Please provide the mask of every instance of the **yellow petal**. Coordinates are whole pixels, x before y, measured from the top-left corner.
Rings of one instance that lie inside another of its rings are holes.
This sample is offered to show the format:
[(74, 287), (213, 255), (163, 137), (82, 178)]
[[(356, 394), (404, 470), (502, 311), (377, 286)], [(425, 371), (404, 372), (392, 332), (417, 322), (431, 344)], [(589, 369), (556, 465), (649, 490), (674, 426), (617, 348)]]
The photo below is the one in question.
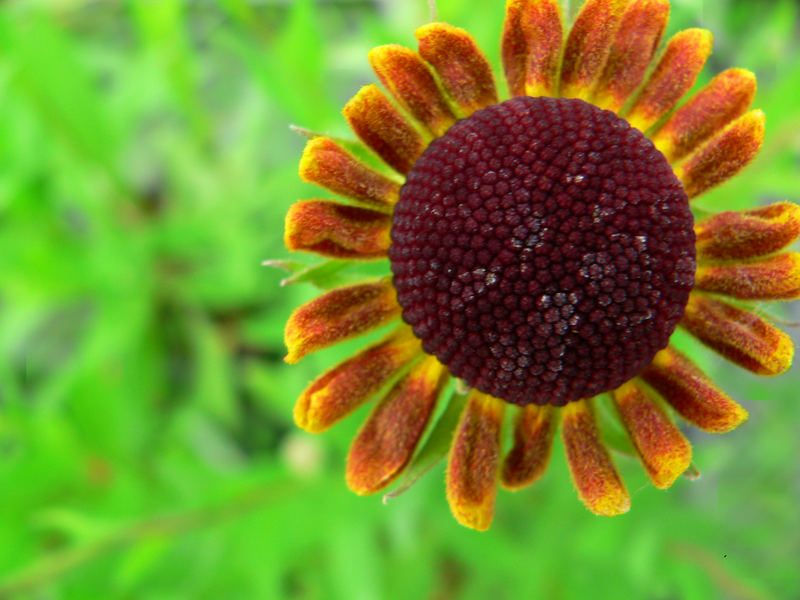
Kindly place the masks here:
[(673, 483), (691, 464), (691, 447), (688, 441), (668, 416), (641, 385), (631, 380), (613, 392), (614, 403), (621, 420), (635, 448), (641, 459), (647, 474), (654, 486), (662, 489), (670, 487)]
[(284, 360), (289, 363), (296, 363), (306, 355), (345, 340), (358, 336), (378, 327), (399, 316), (401, 310), (390, 277), (378, 281), (339, 288), (333, 290), (297, 308), (288, 319), (285, 331), (285, 342), (289, 351)]
[(371, 494), (379, 491), (391, 483), (409, 463), (430, 419), (442, 389), (448, 378), (447, 371), (435, 357), (427, 356), (393, 387), (370, 414), (351, 445), (347, 459), (346, 480), (349, 488), (357, 494)]
[(627, 512), (630, 507), (630, 496), (606, 448), (602, 442), (597, 429), (593, 412), (587, 401), (581, 400), (567, 404), (562, 410), (563, 419), (562, 428), (562, 437), (570, 473), (580, 499), (590, 511), (597, 515), (612, 516)]
[(749, 418), (747, 412), (717, 387), (692, 361), (672, 347), (668, 347), (656, 355), (651, 363), (641, 372), (641, 377), (651, 386), (688, 422), (707, 432), (714, 433), (725, 433), (735, 428)]
[(702, 342), (730, 360), (759, 375), (777, 375), (784, 372), (791, 366), (794, 350), (791, 338), (756, 315), (721, 301), (696, 293), (691, 293), (681, 325)]
[(443, 135), (456, 119), (427, 65), (415, 51), (398, 45), (386, 45), (375, 48), (369, 53), (368, 57), (375, 73), (401, 106), (424, 125), (437, 137)]
[(418, 28), (415, 33), (419, 43), (419, 53), (436, 71), (445, 90), (461, 112), (460, 117), (465, 117), (477, 110), (498, 102), (497, 94), (491, 69), (487, 59), (471, 36), (465, 30), (443, 23), (432, 23)]
[(385, 213), (321, 200), (305, 200), (296, 203), (290, 207), (286, 220), (284, 241), (288, 249), (313, 252), (328, 257), (342, 259), (373, 259), (385, 257), (391, 242), (389, 234), (391, 225), (391, 217)]
[(628, 4), (628, 0), (587, 0), (577, 17), (567, 38), (565, 46), (562, 65), (560, 94), (565, 97), (571, 97), (589, 100), (600, 80), (620, 23)]
[(335, 193), (350, 199), (371, 205), (376, 208), (388, 211), (396, 203), (399, 196), (400, 185), (364, 164), (334, 141), (327, 138), (317, 137), (307, 143), (300, 162), (299, 175), (303, 181), (321, 186)]
[(507, 0), (502, 37), (502, 57), (506, 79), (512, 96), (551, 96), (555, 94), (557, 86), (557, 78), (563, 40), (563, 28), (560, 3), (556, 0)]
[(294, 408), (294, 420), (299, 427), (311, 433), (321, 433), (350, 414), (375, 394), (408, 363), (422, 352), (420, 343), (408, 326), (403, 326), (388, 335), (382, 340), (332, 368), (313, 381), (299, 397)]
[(497, 477), (500, 448), (500, 438), (505, 404), (502, 401), (473, 390), (462, 414), (452, 444), (448, 461), (447, 478), (447, 497), (452, 512), (458, 522), (467, 527), (482, 531), (488, 529), (492, 522), (497, 486)]
[(723, 128), (746, 111), (750, 105), (756, 92), (756, 78), (752, 73), (743, 69), (731, 68), (719, 74), (682, 107), (677, 110), (652, 138), (655, 145), (665, 156), (671, 162), (681, 159), (716, 132)]
[(765, 130), (765, 117), (763, 111), (755, 110), (743, 115), (731, 123), (688, 157), (685, 162), (675, 169), (676, 174), (683, 184), (688, 197), (692, 199), (735, 175), (755, 158), (763, 143)]
[(409, 172), (426, 147), (427, 143), (420, 134), (373, 83), (363, 87), (343, 108), (343, 114), (356, 135), (387, 164), (399, 172), (404, 174)]
[(557, 409), (551, 406), (528, 405), (520, 409), (517, 416), (514, 433), (514, 445), (504, 460), (501, 472), (500, 480), (504, 488), (511, 490), (517, 490), (532, 484), (542, 476), (546, 470), (552, 453), (552, 448), (558, 422), (557, 415)]
[(711, 53), (713, 37), (709, 31), (701, 29), (689, 29), (678, 33), (670, 39), (660, 60), (639, 94), (632, 108), (626, 117), (630, 124), (643, 132), (647, 130), (672, 108), (693, 86), (707, 59)]

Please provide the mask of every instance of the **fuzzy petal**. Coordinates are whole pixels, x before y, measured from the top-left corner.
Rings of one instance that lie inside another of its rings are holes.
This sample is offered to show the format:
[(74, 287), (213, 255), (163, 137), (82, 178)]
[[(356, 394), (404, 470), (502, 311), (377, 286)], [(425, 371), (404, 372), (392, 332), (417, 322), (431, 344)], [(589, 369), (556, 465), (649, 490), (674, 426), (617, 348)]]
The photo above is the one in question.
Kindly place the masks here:
[(501, 472), (500, 481), (504, 488), (511, 490), (521, 489), (532, 484), (542, 476), (546, 470), (552, 453), (552, 448), (558, 422), (556, 409), (551, 406), (528, 405), (520, 409), (517, 415), (514, 433), (514, 445), (504, 460)]
[(614, 403), (621, 420), (629, 436), (641, 459), (647, 474), (654, 486), (661, 489), (667, 488), (690, 466), (692, 451), (688, 441), (664, 411), (640, 384), (630, 381), (613, 391)]
[(756, 315), (718, 300), (696, 293), (691, 293), (681, 325), (702, 342), (730, 360), (759, 375), (777, 375), (784, 372), (791, 366), (794, 350), (791, 338)]
[(419, 43), (419, 53), (436, 71), (445, 90), (462, 113), (459, 117), (465, 117), (477, 110), (498, 102), (497, 94), (490, 64), (472, 37), (465, 30), (443, 23), (431, 23), (418, 28), (415, 33)]
[(562, 436), (570, 472), (579, 497), (589, 510), (595, 514), (606, 516), (612, 516), (627, 512), (630, 507), (630, 497), (624, 484), (613, 463), (608, 451), (600, 438), (592, 408), (585, 399), (567, 404), (562, 410), (563, 417)]
[(403, 326), (380, 341), (329, 370), (311, 383), (297, 400), (294, 410), (294, 420), (299, 427), (311, 433), (321, 433), (351, 413), (374, 395), (395, 375), (413, 359), (422, 353), (421, 345), (409, 327)]
[(385, 45), (373, 49), (368, 56), (374, 71), (382, 83), (404, 109), (429, 129), (431, 133), (437, 137), (443, 135), (456, 119), (440, 90), (429, 68), (416, 51), (397, 45)]
[(701, 261), (705, 259), (743, 259), (764, 256), (785, 248), (800, 237), (800, 206), (786, 202), (780, 202), (756, 210), (737, 212), (732, 211), (717, 214), (695, 225), (697, 257)]
[(691, 199), (732, 177), (753, 160), (763, 144), (765, 129), (765, 117), (763, 111), (755, 110), (745, 114), (734, 121), (688, 157), (675, 171), (684, 186), (687, 195)]
[(600, 80), (619, 27), (623, 15), (630, 0), (588, 0), (578, 14), (566, 41), (562, 65), (560, 94), (565, 97), (589, 100)]
[(334, 141), (323, 137), (317, 137), (307, 143), (300, 162), (299, 175), (303, 181), (321, 186), (335, 193), (350, 199), (365, 203), (382, 210), (388, 211), (396, 203), (399, 196), (400, 185), (364, 164)]
[(789, 252), (762, 259), (745, 262), (729, 262), (721, 264), (707, 264), (699, 266), (696, 272), (696, 287), (702, 290), (719, 293), (742, 299), (787, 300), (800, 298), (800, 253)]
[(348, 487), (357, 494), (363, 495), (378, 492), (392, 482), (408, 464), (426, 428), (442, 389), (448, 378), (447, 370), (433, 356), (427, 356), (398, 382), (373, 410), (353, 441), (347, 458), (346, 479)]
[(505, 18), (502, 37), (502, 57), (506, 78), (511, 96), (552, 96), (556, 91), (563, 36), (563, 28), (560, 3), (556, 0), (507, 0)]
[(492, 521), (497, 487), (497, 477), (500, 449), (501, 432), (505, 405), (502, 401), (473, 390), (462, 414), (452, 444), (448, 461), (447, 478), (447, 497), (452, 512), (458, 522), (467, 527), (482, 531), (488, 529)]
[(391, 225), (391, 217), (385, 213), (321, 200), (307, 200), (298, 202), (291, 206), (287, 215), (284, 240), (287, 248), (293, 251), (298, 250), (314, 252), (327, 257), (345, 259), (373, 259), (385, 257), (391, 242), (389, 234)]
[(723, 433), (728, 432), (747, 420), (748, 416), (747, 412), (717, 387), (691, 360), (670, 346), (656, 354), (650, 365), (641, 372), (641, 377), (650, 385), (688, 422), (709, 433)]
[(632, 93), (638, 88), (644, 78), (645, 72), (657, 50), (667, 23), (670, 8), (668, 0), (636, 0), (627, 9), (623, 15), (595, 94), (593, 102), (601, 108), (615, 111), (619, 110)]
[(400, 173), (408, 173), (427, 145), (426, 141), (419, 133), (375, 85), (371, 84), (363, 87), (343, 108), (343, 114), (353, 130), (359, 138), (389, 165)]
[(719, 74), (688, 102), (674, 113), (665, 124), (652, 138), (655, 145), (670, 162), (681, 159), (716, 132), (723, 128), (746, 111), (750, 105), (756, 92), (756, 79), (753, 73), (744, 69), (732, 68)]
[(647, 130), (672, 108), (692, 87), (712, 50), (713, 36), (709, 31), (701, 29), (689, 29), (678, 33), (669, 41), (659, 62), (642, 89), (634, 105), (626, 117), (630, 124), (643, 132)]
[(297, 308), (288, 319), (285, 331), (285, 342), (289, 352), (284, 360), (292, 365), (308, 354), (365, 333), (382, 325), (399, 316), (401, 310), (390, 278), (385, 278), (377, 281), (334, 289), (319, 297)]

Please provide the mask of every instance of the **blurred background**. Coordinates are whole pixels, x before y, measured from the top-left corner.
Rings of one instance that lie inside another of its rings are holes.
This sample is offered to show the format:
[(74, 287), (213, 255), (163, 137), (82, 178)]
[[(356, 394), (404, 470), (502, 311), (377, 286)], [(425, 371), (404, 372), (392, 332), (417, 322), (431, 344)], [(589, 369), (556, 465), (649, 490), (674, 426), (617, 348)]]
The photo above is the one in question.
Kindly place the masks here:
[[(702, 364), (752, 415), (742, 428), (721, 438), (688, 430), (701, 480), (680, 479), (669, 493), (653, 489), (632, 457), (616, 458), (634, 499), (631, 513), (610, 520), (593, 516), (576, 500), (559, 445), (544, 480), (524, 492), (499, 492), (494, 527), (486, 534), (462, 528), (451, 518), (445, 499), (441, 465), (408, 492), (388, 502), (352, 495), (343, 482), (344, 456), (367, 407), (322, 437), (296, 430), (290, 413), (296, 397), (311, 379), (353, 349), (352, 344), (309, 357), (296, 367), (283, 364), (282, 326), (293, 307), (319, 293), (310, 285), (279, 286), (285, 273), (261, 265), (262, 260), (288, 258), (282, 246), (283, 215), (294, 200), (326, 194), (299, 181), (295, 172), (304, 141), (289, 125), (346, 136), (339, 108), (363, 84), (374, 81), (365, 53), (382, 42), (414, 46), (413, 30), (430, 19), (426, 0), (33, 0), (3, 2), (0, 11), (0, 598), (173, 598), (406, 599), (627, 597), (653, 599), (800, 598), (800, 410), (797, 367), (781, 378), (762, 381), (700, 351)], [(800, 202), (800, 3), (790, 0), (675, 0), (668, 35), (687, 26), (708, 26), (716, 35), (715, 51), (699, 83), (732, 64), (756, 71), (759, 79), (758, 105), (769, 117), (765, 148), (744, 175), (699, 201), (700, 210), (717, 211), (787, 199)], [(472, 31), (497, 68), (502, 1), (439, 0), (439, 18)], [(762, 308), (787, 322), (800, 319), (797, 306)]]

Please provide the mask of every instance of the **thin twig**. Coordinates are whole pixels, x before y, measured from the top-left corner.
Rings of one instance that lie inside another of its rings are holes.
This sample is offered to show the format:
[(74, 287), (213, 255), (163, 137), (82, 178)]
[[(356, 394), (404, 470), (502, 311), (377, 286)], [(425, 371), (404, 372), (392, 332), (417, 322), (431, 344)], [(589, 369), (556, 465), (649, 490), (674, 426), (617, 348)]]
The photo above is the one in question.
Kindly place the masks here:
[(237, 518), (291, 491), (294, 484), (285, 482), (281, 484), (265, 485), (235, 497), (231, 502), (215, 507), (200, 509), (181, 514), (156, 516), (124, 526), (95, 541), (49, 554), (0, 581), (0, 599), (10, 598), (33, 591), (42, 586), (53, 582), (68, 572), (109, 553), (123, 549), (142, 539), (156, 537), (178, 536), (186, 532), (211, 526), (230, 519)]
[(438, 12), (436, 2), (436, 0), (428, 0), (430, 18), (430, 22), (438, 22)]

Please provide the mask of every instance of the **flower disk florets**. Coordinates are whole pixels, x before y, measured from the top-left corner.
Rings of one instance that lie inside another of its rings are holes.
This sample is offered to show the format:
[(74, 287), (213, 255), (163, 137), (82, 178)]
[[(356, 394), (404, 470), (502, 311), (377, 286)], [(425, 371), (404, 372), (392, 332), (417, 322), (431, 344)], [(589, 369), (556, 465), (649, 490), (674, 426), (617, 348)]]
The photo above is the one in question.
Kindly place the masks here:
[(613, 389), (637, 374), (665, 345), (683, 313), (694, 280), (695, 260), (693, 221), (686, 194), (663, 155), (642, 134), (615, 115), (580, 100), (520, 97), (481, 110), (457, 123), (429, 146), (407, 177), (394, 213), (389, 256), (403, 317), (423, 343), (423, 347), (474, 388), (515, 404), (562, 404)]

